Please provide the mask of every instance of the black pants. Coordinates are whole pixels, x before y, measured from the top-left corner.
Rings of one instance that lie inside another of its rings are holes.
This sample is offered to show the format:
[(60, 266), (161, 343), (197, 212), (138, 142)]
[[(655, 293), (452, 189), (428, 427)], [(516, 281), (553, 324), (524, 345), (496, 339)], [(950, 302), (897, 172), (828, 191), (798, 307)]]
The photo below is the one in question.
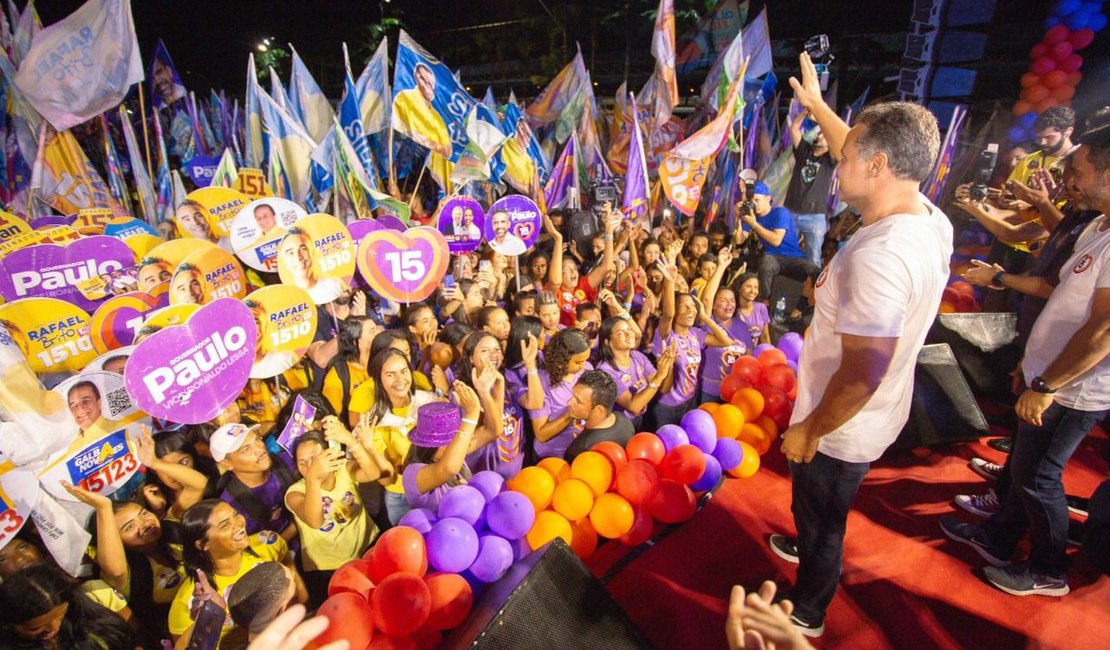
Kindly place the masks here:
[(796, 585), (791, 594), (797, 616), (807, 622), (818, 624), (822, 622), (840, 580), (843, 545), (847, 517), (859, 486), (870, 467), (870, 463), (853, 463), (838, 460), (818, 452), (810, 463), (790, 463), (792, 478), (792, 509), (798, 534), (799, 566)]
[(760, 284), (759, 291), (759, 297), (766, 300), (770, 295), (774, 278), (781, 274), (803, 283), (806, 277), (819, 268), (806, 258), (793, 258), (764, 254), (759, 263), (758, 275)]

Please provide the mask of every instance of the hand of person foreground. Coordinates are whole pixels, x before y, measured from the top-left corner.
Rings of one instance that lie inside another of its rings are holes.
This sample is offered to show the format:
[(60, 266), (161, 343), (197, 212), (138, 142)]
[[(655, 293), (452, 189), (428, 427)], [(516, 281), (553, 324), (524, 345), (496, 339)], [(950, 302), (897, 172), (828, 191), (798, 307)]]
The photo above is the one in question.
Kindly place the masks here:
[(745, 595), (745, 589), (738, 585), (733, 587), (730, 598), (725, 630), (730, 650), (812, 650), (812, 647), (789, 618), (794, 606), (788, 599), (776, 604), (772, 602), (777, 588), (774, 582), (764, 581), (758, 592)]
[[(328, 628), (329, 620), (323, 616), (317, 616), (311, 619), (304, 620), (307, 611), (303, 605), (295, 604), (271, 622), (248, 646), (248, 650), (301, 650), (305, 648)], [(350, 644), (345, 640), (339, 640), (323, 646), (317, 646), (317, 650), (348, 650)]]

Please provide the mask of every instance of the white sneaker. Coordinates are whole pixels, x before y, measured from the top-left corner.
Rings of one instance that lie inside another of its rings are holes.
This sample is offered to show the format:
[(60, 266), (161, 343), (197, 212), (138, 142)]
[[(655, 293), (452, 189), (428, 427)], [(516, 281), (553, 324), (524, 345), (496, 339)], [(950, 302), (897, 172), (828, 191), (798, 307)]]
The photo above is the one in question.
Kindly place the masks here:
[(1003, 466), (986, 460), (985, 459), (976, 457), (971, 459), (969, 465), (972, 470), (979, 475), (989, 480), (997, 480), (1003, 470)]
[(1001, 505), (993, 487), (985, 493), (980, 495), (957, 495), (954, 499), (956, 505), (969, 512), (978, 516), (985, 517), (990, 517), (1000, 512)]

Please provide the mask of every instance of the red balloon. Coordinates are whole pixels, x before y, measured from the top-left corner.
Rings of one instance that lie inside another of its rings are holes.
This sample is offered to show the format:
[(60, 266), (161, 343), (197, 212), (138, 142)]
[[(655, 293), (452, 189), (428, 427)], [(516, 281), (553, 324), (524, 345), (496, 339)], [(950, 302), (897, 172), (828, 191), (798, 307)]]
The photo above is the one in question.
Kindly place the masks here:
[(1058, 66), (1055, 60), (1047, 56), (1043, 56), (1035, 60), (1034, 60), (1029, 69), (1036, 74), (1044, 75), (1053, 70)]
[(594, 445), (592, 450), (601, 453), (607, 457), (613, 466), (613, 480), (610, 486), (610, 491), (615, 485), (617, 476), (619, 472), (628, 462), (628, 457), (624, 449), (618, 443), (610, 441), (604, 441)]
[(644, 506), (636, 506), (634, 509), (634, 522), (631, 530), (619, 539), (623, 544), (630, 546), (637, 546), (647, 541), (651, 537), (654, 526), (654, 521), (648, 508)]
[(1059, 104), (1059, 101), (1050, 96), (1035, 105), (1035, 112), (1039, 114), (1050, 108)]
[(418, 647), (416, 641), (407, 636), (397, 636), (380, 633), (377, 633), (366, 650), (417, 650)]
[(653, 464), (647, 460), (641, 459), (633, 459), (617, 474), (616, 491), (634, 506), (645, 503), (652, 498), (658, 489), (659, 477)]
[(679, 523), (689, 520), (696, 513), (696, 500), (695, 496), (688, 486), (669, 479), (660, 480), (659, 490), (648, 505), (653, 517), (664, 523), (670, 524)]
[(1071, 32), (1068, 38), (1068, 41), (1072, 46), (1074, 50), (1080, 50), (1085, 48), (1093, 42), (1095, 34), (1093, 30), (1089, 28), (1085, 28), (1083, 29), (1075, 30)]
[(340, 593), (326, 599), (316, 612), (329, 619), (329, 626), (316, 640), (316, 644), (323, 645), (340, 640), (347, 640), (352, 650), (365, 650), (370, 644), (374, 636), (375, 628), (372, 622), (372, 609), (370, 604), (356, 593)]
[(1046, 55), (1048, 47), (1043, 43), (1037, 43), (1031, 48), (1030, 55), (1030, 60), (1035, 60), (1042, 57)]
[(720, 398), (726, 402), (730, 402), (734, 394), (745, 385), (751, 385), (747, 381), (734, 374), (729, 373), (721, 382), (719, 386)]
[(651, 433), (642, 432), (635, 435), (628, 443), (626, 447), (628, 457), (630, 461), (634, 459), (642, 459), (650, 462), (653, 466), (657, 466), (662, 460), (666, 451), (661, 439), (657, 436)]
[(1074, 87), (1078, 85), (1081, 81), (1083, 77), (1081, 72), (1076, 71), (1072, 72), (1066, 73), (1066, 84)]
[(1057, 25), (1048, 30), (1045, 34), (1043, 41), (1045, 45), (1050, 46), (1067, 40), (1070, 34), (1070, 30), (1065, 25)]
[(1050, 90), (1042, 84), (1038, 84), (1029, 88), (1024, 89), (1021, 94), (1022, 98), (1030, 102), (1035, 104), (1050, 96)]
[(1059, 61), (1064, 59), (1072, 54), (1073, 48), (1067, 40), (1057, 43), (1051, 46), (1048, 51), (1049, 56)]
[(1055, 89), (1065, 85), (1067, 78), (1067, 73), (1061, 70), (1054, 70), (1043, 77), (1042, 85), (1050, 89)]
[(398, 526), (388, 530), (380, 535), (376, 543), (362, 558), (372, 560), (373, 565), (370, 577), (375, 584), (380, 585), (385, 578), (397, 572), (409, 573), (421, 577), (426, 574), (428, 563), (423, 535), (414, 529), (406, 526)]
[(1082, 67), (1083, 59), (1079, 54), (1071, 54), (1060, 61), (1057, 67), (1067, 73), (1078, 71)]
[(431, 609), (431, 595), (429, 586), (421, 577), (408, 573), (395, 573), (381, 581), (371, 595), (370, 605), (374, 626), (386, 634), (404, 636), (423, 626), (429, 617)]
[(1066, 102), (1070, 100), (1074, 97), (1076, 90), (1074, 87), (1065, 85), (1055, 89), (1052, 92), (1052, 98), (1060, 102)]
[(967, 295), (974, 296), (974, 286), (969, 282), (961, 280), (950, 283), (949, 287), (955, 290), (960, 295)]
[(469, 616), (473, 603), (473, 593), (470, 584), (459, 574), (438, 573), (426, 577), (425, 581), (428, 587), (431, 601), (430, 609), (427, 621), (427, 627), (436, 630), (447, 630), (458, 626)]
[(415, 643), (417, 650), (434, 650), (439, 647), (442, 637), (442, 633), (429, 627), (425, 626), (410, 635), (409, 638)]
[(1013, 115), (1019, 117), (1032, 111), (1032, 105), (1030, 102), (1023, 100), (1018, 100), (1012, 108)]
[(664, 477), (685, 485), (695, 482), (704, 473), (706, 464), (704, 452), (692, 445), (678, 445), (668, 452), (661, 463), (661, 469)]
[(947, 302), (954, 303), (958, 302), (960, 295), (959, 291), (954, 288), (949, 286), (944, 289), (942, 293), (942, 301)]
[(1020, 80), (1021, 88), (1027, 88), (1041, 83), (1041, 76), (1028, 71), (1027, 73), (1023, 74)]
[(767, 387), (761, 392), (764, 396), (765, 404), (764, 413), (773, 420), (780, 431), (784, 431), (789, 425), (789, 419), (792, 411), (792, 407), (789, 399), (785, 392), (780, 389), (772, 387)]
[(361, 559), (348, 562), (333, 573), (328, 586), (328, 597), (334, 596), (339, 593), (354, 593), (369, 601), (370, 595), (375, 586), (374, 582), (369, 578), (373, 563), (369, 560)]
[(774, 365), (781, 364), (785, 364), (787, 360), (785, 353), (775, 347), (764, 351), (759, 355), (758, 359), (764, 371), (764, 378), (766, 381), (766, 369)]
[(766, 386), (777, 388), (785, 392), (789, 392), (797, 383), (797, 379), (793, 370), (788, 365), (782, 364), (771, 366), (765, 370)]
[(733, 365), (732, 370), (732, 374), (754, 386), (759, 385), (762, 381), (762, 365), (756, 357), (748, 356), (741, 356)]

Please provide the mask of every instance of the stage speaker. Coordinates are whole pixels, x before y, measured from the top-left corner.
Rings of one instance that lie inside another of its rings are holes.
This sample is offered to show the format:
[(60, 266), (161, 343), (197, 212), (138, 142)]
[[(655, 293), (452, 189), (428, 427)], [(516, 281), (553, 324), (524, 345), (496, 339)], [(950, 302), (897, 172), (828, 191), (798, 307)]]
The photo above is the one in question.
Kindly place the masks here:
[(990, 434), (988, 423), (979, 408), (949, 346), (945, 344), (924, 345), (917, 359), (910, 417), (891, 449), (902, 449), (951, 443), (976, 439)]
[(614, 650), (629, 650), (652, 647), (629, 620), (621, 607), (564, 542), (558, 538), (515, 564), (503, 578), (490, 586), (477, 602), (466, 622), (443, 640), (439, 647), (445, 649), (471, 648), (517, 650), (522, 648)]
[(1009, 373), (1016, 367), (1022, 356), (1022, 348), (1012, 342), (1016, 339), (1016, 313), (955, 313), (939, 315), (927, 336), (926, 344), (947, 344), (952, 350), (963, 373), (974, 393), (1007, 404), (1012, 403), (1015, 398), (1011, 390), (1011, 379)]

